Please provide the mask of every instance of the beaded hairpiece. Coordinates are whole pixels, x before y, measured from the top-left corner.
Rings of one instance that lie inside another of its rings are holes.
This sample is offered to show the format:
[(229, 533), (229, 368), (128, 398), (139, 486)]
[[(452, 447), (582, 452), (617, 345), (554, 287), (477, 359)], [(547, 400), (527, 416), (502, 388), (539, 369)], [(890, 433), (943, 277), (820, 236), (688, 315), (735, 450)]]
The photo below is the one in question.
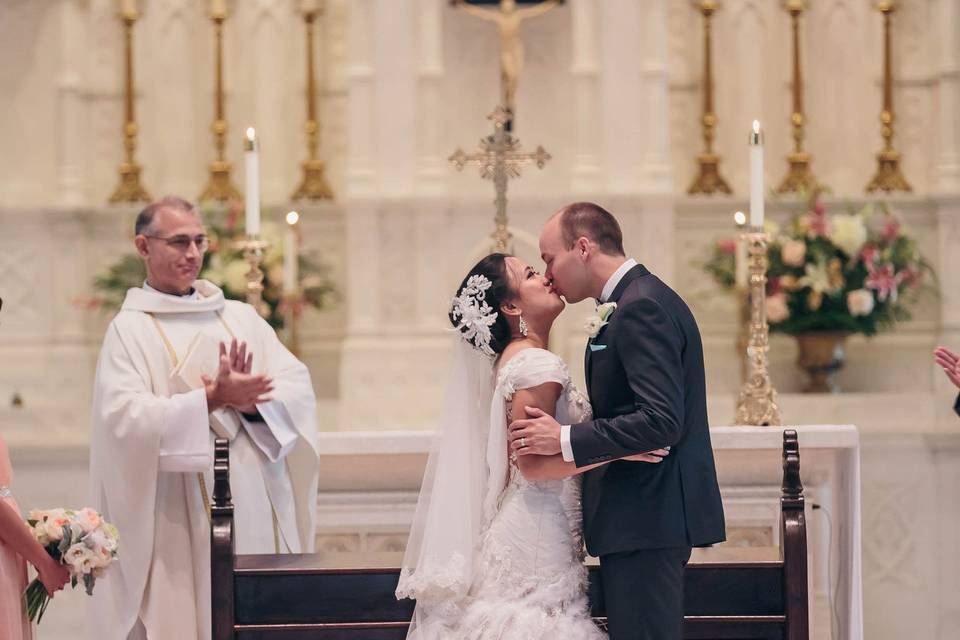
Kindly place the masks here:
[(460, 292), (452, 301), (451, 315), (457, 322), (456, 328), (461, 334), (462, 338), (483, 353), (491, 357), (496, 355), (490, 344), (492, 336), (490, 328), (496, 321), (498, 313), (492, 309), (485, 299), (487, 290), (492, 286), (492, 282), (484, 276), (478, 274), (470, 277)]

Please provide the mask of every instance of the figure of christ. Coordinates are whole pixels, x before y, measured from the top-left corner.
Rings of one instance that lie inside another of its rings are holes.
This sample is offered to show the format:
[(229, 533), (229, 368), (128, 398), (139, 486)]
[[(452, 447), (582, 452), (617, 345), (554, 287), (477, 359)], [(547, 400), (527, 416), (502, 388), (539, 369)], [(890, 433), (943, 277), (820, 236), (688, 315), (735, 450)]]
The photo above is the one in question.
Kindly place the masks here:
[(519, 8), (515, 0), (500, 0), (499, 9), (484, 8), (461, 0), (454, 0), (454, 4), (470, 15), (493, 22), (497, 26), (500, 42), (501, 100), (504, 107), (511, 115), (515, 114), (515, 99), (519, 78), (524, 62), (524, 51), (520, 31), (521, 24), (524, 20), (541, 15), (560, 4), (561, 0), (546, 0), (535, 5)]

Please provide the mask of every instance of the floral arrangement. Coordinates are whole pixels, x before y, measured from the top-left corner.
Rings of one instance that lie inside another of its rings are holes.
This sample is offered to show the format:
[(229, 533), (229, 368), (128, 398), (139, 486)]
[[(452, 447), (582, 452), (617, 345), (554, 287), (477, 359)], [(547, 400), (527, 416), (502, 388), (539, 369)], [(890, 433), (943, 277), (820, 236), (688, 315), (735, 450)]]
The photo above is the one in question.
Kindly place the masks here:
[[(116, 558), (119, 536), (116, 527), (104, 521), (99, 513), (92, 509), (86, 508), (76, 511), (58, 508), (47, 510), (32, 510), (27, 521), (35, 538), (52, 558), (67, 566), (71, 577), (71, 585), (74, 589), (81, 580), (88, 595), (92, 595), (96, 580), (104, 575), (105, 571)], [(30, 584), (24, 593), (29, 621), (39, 622), (50, 600), (45, 588), (37, 577)]]
[[(210, 243), (199, 277), (211, 281), (222, 289), (226, 299), (246, 300), (248, 264), (236, 242), (245, 238), (245, 233), (238, 220), (242, 218), (242, 206), (233, 203), (221, 216), (210, 210), (202, 211)], [(129, 288), (142, 286), (146, 276), (145, 266), (139, 255), (133, 253), (124, 255), (94, 279), (95, 296), (76, 298), (75, 303), (85, 308), (111, 310), (119, 309)], [(283, 272), (283, 242), (278, 227), (269, 223), (263, 223), (260, 237), (268, 243), (260, 266), (264, 273), (263, 308), (259, 311), (273, 328), (282, 330), (289, 307), (282, 290)], [(327, 269), (302, 253), (298, 258), (301, 296), (294, 304), (293, 312), (299, 316), (305, 305), (318, 309), (325, 306), (335, 294)]]
[[(935, 280), (934, 272), (920, 254), (916, 241), (904, 232), (900, 220), (883, 204), (877, 208), (869, 204), (858, 211), (829, 215), (818, 194), (814, 194), (806, 211), (792, 218), (784, 231), (771, 224), (766, 229), (771, 238), (768, 248), (769, 261), (766, 305), (767, 319), (771, 330), (793, 335), (809, 332), (839, 332), (872, 335), (910, 317), (909, 308), (923, 289), (926, 279)], [(724, 290), (735, 288), (737, 239), (724, 239), (717, 242), (704, 268)]]

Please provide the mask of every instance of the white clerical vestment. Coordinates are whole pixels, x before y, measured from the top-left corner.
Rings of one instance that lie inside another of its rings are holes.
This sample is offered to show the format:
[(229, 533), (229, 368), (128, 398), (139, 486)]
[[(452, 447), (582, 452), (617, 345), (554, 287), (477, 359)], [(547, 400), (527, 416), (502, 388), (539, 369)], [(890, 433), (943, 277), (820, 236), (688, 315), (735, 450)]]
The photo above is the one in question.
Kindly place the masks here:
[(204, 388), (178, 393), (171, 374), (199, 333), (229, 345), (232, 337), (247, 343), (248, 353), (253, 353), (253, 373), (266, 373), (275, 380), (271, 401), (257, 406), (262, 420), (248, 420), (229, 408), (242, 426), (230, 442), (230, 479), (235, 512), (236, 553), (296, 553), (313, 551), (317, 478), (315, 399), (308, 370), (279, 341), (274, 331), (248, 304), (225, 299), (219, 287), (198, 279), (193, 296), (166, 295), (148, 287), (129, 289), (123, 306), (107, 330), (97, 367), (93, 403), (90, 470), (92, 503), (120, 532), (119, 559), (98, 583), (91, 601), (90, 637), (99, 640), (125, 640), (135, 627), (150, 640), (211, 638), (209, 492), (212, 488), (212, 433)]

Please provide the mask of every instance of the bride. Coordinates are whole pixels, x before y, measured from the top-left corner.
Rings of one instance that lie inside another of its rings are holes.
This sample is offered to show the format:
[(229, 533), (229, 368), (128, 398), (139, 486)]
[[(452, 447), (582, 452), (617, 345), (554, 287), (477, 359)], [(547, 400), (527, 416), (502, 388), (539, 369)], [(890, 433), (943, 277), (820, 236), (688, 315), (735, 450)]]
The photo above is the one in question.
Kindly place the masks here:
[[(495, 253), (484, 258), (467, 275), (453, 300), (449, 319), (459, 334), (439, 431), (429, 458), (396, 593), (398, 598), (416, 598), (417, 604), (407, 639), (421, 640), (553, 639), (602, 639), (607, 637), (592, 621), (586, 596), (586, 570), (583, 564), (579, 474), (600, 465), (581, 467), (563, 461), (561, 456), (516, 456), (509, 450), (507, 428), (514, 415), (524, 415), (524, 407), (537, 407), (555, 416), (561, 424), (575, 424), (590, 418), (589, 400), (572, 384), (565, 362), (546, 349), (549, 331), (565, 304), (544, 277), (516, 257)], [(660, 450), (623, 458), (638, 463), (658, 463), (667, 452)]]

